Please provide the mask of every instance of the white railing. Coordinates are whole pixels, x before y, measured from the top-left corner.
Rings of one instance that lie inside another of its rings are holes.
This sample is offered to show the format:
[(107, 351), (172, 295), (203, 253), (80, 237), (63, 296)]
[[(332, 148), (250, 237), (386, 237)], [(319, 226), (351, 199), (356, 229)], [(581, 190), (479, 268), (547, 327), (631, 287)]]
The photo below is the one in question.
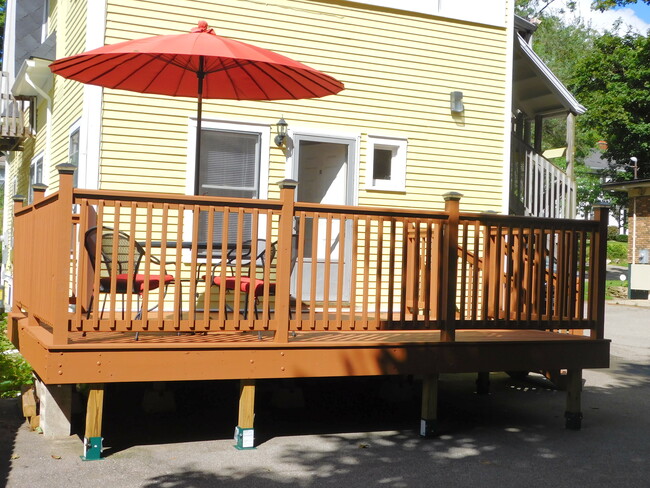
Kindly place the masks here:
[(560, 168), (556, 166), (541, 155), (535, 152), (533, 148), (517, 138), (513, 134), (512, 145), (510, 190), (511, 196), (511, 210), (524, 215), (551, 218), (575, 218), (576, 183)]
[(28, 101), (24, 100), (16, 100), (11, 93), (9, 73), (5, 72), (1, 72), (0, 79), (0, 137), (5, 138), (21, 138), (29, 136), (30, 130), (25, 119), (25, 111), (28, 107)]

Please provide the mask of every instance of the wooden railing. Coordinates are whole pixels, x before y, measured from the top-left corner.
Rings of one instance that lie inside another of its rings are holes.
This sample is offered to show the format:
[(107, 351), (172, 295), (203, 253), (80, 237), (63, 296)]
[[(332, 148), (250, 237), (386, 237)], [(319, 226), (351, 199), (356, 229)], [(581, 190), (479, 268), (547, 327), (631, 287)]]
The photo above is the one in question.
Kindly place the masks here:
[(29, 101), (25, 100), (17, 100), (11, 93), (9, 81), (9, 74), (6, 72), (0, 72), (0, 148), (6, 150), (15, 149), (17, 144), (23, 139), (31, 134), (29, 124), (29, 117), (24, 117), (29, 107)]
[(551, 218), (575, 218), (575, 211), (576, 183), (561, 169), (534, 151), (534, 149), (520, 140), (513, 133), (512, 140), (510, 194), (512, 199), (511, 206), (517, 206), (517, 213), (533, 216)]
[[(604, 293), (604, 264), (607, 212), (599, 209), (597, 221), (584, 221), (460, 213), (460, 194), (448, 193), (444, 212), (337, 206), (295, 202), (295, 182), (284, 181), (280, 200), (258, 200), (72, 189), (72, 168), (63, 167), (59, 192), (44, 198), (39, 191), (32, 206), (16, 202), (14, 256), (15, 308), (29, 315), (30, 323), (51, 328), (58, 343), (66, 343), (69, 332), (271, 332), (279, 343), (289, 341), (295, 331), (441, 330), (442, 340), (452, 341), (458, 328), (588, 329), (593, 337), (602, 337)], [(126, 263), (120, 272), (109, 273), (108, 268), (122, 256)], [(249, 259), (265, 250), (265, 260)], [(99, 239), (87, 240), (97, 228)], [(118, 236), (129, 236), (120, 245)]]

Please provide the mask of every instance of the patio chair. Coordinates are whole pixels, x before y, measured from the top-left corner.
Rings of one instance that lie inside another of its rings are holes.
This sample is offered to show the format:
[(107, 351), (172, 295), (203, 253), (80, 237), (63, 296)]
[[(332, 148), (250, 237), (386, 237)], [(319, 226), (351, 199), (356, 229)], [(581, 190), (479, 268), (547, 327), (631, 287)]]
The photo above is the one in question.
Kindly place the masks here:
[[(231, 249), (226, 256), (225, 264), (228, 268), (229, 274), (223, 281), (220, 272), (221, 264), (213, 265), (211, 285), (218, 286), (225, 285), (226, 290), (234, 290), (237, 286), (238, 280), (240, 290), (244, 295), (244, 318), (248, 318), (249, 294), (253, 292), (255, 318), (259, 318), (258, 313), (259, 298), (264, 294), (265, 281), (252, 275), (255, 271), (264, 269), (266, 262), (270, 266), (274, 260), (277, 250), (277, 241), (267, 245), (267, 241), (263, 239), (257, 239), (256, 258), (252, 258), (253, 246), (253, 241), (244, 241), (239, 255), (236, 248)], [(269, 296), (275, 296), (276, 282), (268, 282)], [(235, 275), (238, 264), (245, 273), (238, 277)]]
[[(160, 261), (154, 256), (147, 256), (146, 252), (142, 245), (130, 237), (127, 233), (120, 231), (116, 234), (113, 228), (102, 226), (100, 250), (101, 266), (99, 285), (99, 292), (105, 294), (101, 312), (103, 316), (107, 298), (111, 290), (111, 283), (115, 274), (115, 293), (122, 295), (122, 313), (124, 314), (125, 295), (131, 294), (138, 296), (136, 320), (142, 316), (140, 297), (145, 291), (157, 290), (162, 284), (164, 296), (166, 295), (168, 286), (174, 282), (174, 276), (165, 273)], [(85, 233), (84, 244), (91, 263), (92, 269), (96, 272), (95, 268), (98, 227), (92, 227)], [(155, 265), (160, 269), (161, 274), (151, 274), (147, 275), (140, 273), (139, 269), (145, 258)], [(91, 296), (87, 312), (88, 319), (92, 311), (94, 292)], [(129, 274), (129, 257), (131, 246), (133, 249), (132, 262), (132, 274)], [(117, 238), (115, 261), (113, 261), (113, 242)], [(129, 289), (129, 278), (133, 285)], [(153, 310), (157, 307), (157, 303), (149, 310)], [(138, 340), (139, 333), (137, 331), (135, 340)]]

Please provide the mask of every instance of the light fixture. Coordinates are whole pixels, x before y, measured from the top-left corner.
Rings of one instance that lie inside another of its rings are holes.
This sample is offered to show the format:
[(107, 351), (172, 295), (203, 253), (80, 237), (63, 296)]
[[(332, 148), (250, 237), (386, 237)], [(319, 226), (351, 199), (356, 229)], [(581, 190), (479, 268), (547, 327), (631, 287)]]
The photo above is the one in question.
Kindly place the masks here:
[(288, 124), (282, 116), (281, 118), (276, 124), (277, 134), (274, 139), (275, 144), (279, 147), (285, 147), (285, 141), (287, 137), (287, 132)]
[(463, 92), (459, 91), (452, 91), (450, 94), (450, 109), (452, 113), (462, 113), (464, 110), (464, 106), (462, 101), (463, 97)]

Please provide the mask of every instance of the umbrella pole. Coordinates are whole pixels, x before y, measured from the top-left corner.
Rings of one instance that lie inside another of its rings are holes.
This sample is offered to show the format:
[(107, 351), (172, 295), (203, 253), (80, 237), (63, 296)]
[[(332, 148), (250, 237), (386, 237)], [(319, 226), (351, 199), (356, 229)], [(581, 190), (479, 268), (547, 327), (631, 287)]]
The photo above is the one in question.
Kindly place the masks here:
[(195, 151), (195, 171), (194, 194), (199, 196), (200, 186), (200, 167), (201, 145), (201, 133), (202, 111), (202, 102), (203, 80), (205, 74), (203, 70), (204, 62), (202, 55), (199, 60), (199, 69), (197, 73), (198, 83), (198, 95), (197, 118), (196, 130)]

